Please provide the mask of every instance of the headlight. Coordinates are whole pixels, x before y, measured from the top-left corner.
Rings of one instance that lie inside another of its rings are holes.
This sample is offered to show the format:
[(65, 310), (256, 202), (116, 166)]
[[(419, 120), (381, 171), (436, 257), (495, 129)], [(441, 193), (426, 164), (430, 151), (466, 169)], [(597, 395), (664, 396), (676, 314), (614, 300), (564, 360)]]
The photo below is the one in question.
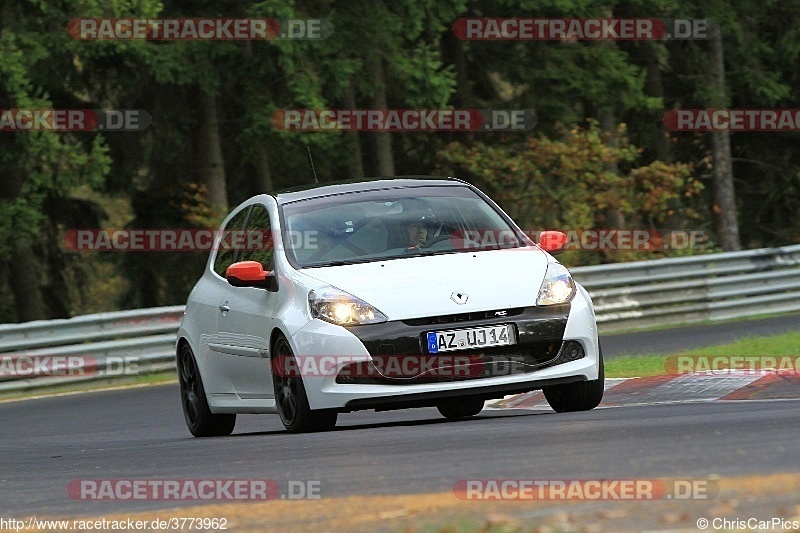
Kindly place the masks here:
[(348, 293), (332, 287), (328, 287), (320, 290), (310, 292), (308, 298), (312, 317), (321, 319), (337, 325), (345, 326), (371, 324), (379, 323), (387, 321), (387, 317), (377, 309), (360, 299)]
[(540, 288), (537, 300), (537, 305), (547, 305), (562, 304), (570, 301), (576, 292), (576, 288), (571, 276), (567, 269), (562, 265), (558, 263), (549, 263), (544, 280)]

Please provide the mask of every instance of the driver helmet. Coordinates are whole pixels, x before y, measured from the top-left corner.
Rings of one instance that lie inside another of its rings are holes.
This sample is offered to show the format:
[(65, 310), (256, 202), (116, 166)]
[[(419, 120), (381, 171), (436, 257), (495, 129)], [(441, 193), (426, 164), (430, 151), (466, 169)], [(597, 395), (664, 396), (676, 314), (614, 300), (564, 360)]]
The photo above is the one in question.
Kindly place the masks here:
[(439, 226), (439, 221), (434, 212), (425, 201), (417, 199), (412, 199), (403, 203), (402, 219), (407, 226), (416, 223), (422, 223), (430, 232)]

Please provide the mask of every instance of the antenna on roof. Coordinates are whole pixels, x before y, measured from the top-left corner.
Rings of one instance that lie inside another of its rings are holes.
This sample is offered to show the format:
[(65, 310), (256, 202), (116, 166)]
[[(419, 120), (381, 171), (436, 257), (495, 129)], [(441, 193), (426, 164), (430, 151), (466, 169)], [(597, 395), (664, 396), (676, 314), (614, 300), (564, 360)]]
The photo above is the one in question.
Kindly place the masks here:
[(314, 174), (315, 183), (319, 183), (315, 169), (313, 159), (311, 152), (310, 145), (307, 145), (307, 150), (312, 170), (313, 176)]

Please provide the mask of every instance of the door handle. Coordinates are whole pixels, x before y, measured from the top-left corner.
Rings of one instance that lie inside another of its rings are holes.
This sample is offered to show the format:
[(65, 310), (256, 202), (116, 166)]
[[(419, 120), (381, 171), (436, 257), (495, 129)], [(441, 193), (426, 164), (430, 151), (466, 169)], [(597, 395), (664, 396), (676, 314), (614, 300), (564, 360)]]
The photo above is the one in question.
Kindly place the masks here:
[(228, 304), (226, 303), (227, 304), (223, 304), (219, 305), (219, 309), (222, 313), (226, 313), (230, 311), (230, 308)]

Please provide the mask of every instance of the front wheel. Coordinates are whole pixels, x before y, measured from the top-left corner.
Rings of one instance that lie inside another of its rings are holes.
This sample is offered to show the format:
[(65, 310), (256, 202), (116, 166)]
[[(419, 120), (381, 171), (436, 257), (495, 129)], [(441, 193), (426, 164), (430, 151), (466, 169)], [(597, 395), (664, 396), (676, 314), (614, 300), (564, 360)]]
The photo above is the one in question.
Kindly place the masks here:
[(550, 406), (558, 413), (590, 410), (598, 406), (602, 399), (604, 390), (604, 366), (602, 354), (602, 349), (599, 353), (599, 368), (598, 379), (594, 380), (544, 387), (543, 392)]
[(441, 403), (436, 406), (442, 416), (449, 419), (465, 418), (477, 415), (482, 411), (485, 403), (483, 399), (468, 398), (455, 401)]
[(182, 405), (186, 423), (191, 433), (196, 437), (226, 436), (231, 434), (235, 426), (236, 414), (213, 414), (210, 410), (196, 361), (188, 344), (184, 343), (180, 349), (177, 362)]
[(327, 431), (335, 427), (339, 413), (334, 410), (311, 410), (308, 401), (304, 385), (288, 341), (281, 335), (276, 341), (273, 350), (273, 368), (272, 373), (276, 407), (282, 422), (288, 432), (304, 432)]

